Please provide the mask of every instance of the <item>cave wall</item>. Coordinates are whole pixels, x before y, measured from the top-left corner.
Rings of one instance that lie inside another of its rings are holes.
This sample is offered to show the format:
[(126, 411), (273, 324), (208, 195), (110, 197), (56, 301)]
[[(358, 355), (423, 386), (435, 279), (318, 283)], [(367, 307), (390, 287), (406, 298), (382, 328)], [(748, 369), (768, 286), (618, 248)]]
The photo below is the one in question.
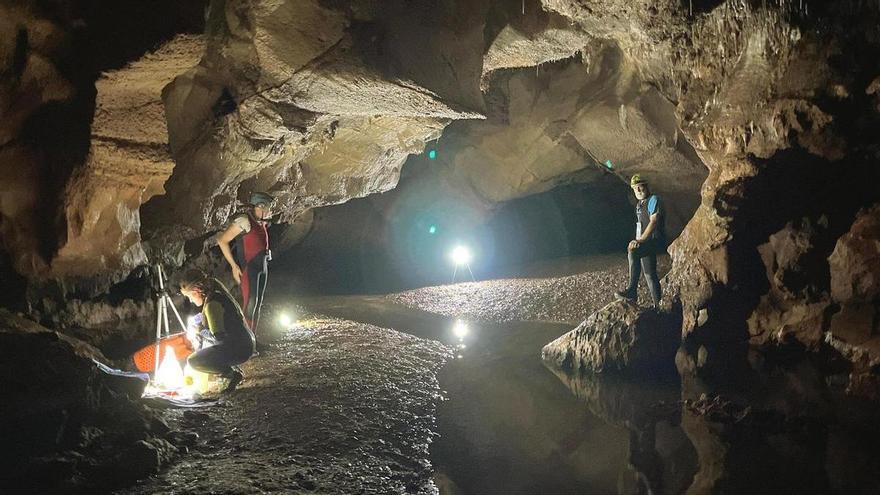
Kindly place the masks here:
[[(673, 102), (681, 130), (709, 170), (696, 213), (669, 250), (673, 257), (669, 295), (683, 303), (683, 335), (692, 351), (721, 344), (792, 344), (817, 349), (839, 307), (829, 302), (829, 256), (842, 235), (850, 229), (858, 211), (877, 203), (877, 145), (873, 130), (877, 123), (878, 5), (864, 2), (837, 2), (832, 5), (807, 2), (700, 2), (694, 11), (676, 2), (631, 5), (626, 2), (546, 1), (544, 5), (596, 35), (615, 39), (623, 52), (638, 63), (640, 74)], [(862, 324), (858, 332), (863, 340), (874, 333), (870, 325)], [(709, 351), (708, 356), (738, 355)]]
[[(146, 261), (160, 259), (179, 265), (188, 247), (205, 247), (252, 189), (266, 189), (279, 195), (280, 220), (292, 223), (312, 209), (394, 189), (407, 156), (421, 153), (428, 142), (438, 153), (438, 176), (483, 215), (501, 204), (572, 183), (591, 183), (612, 172), (623, 181), (632, 173), (644, 173), (669, 200), (674, 231), (688, 222), (670, 250), (674, 260), (669, 294), (683, 303), (684, 336), (697, 343), (733, 341), (782, 342), (770, 327), (786, 322), (785, 335), (813, 347), (841, 304), (828, 295), (827, 258), (860, 211), (878, 202), (876, 128), (880, 95), (878, 5), (853, 0), (826, 4), (737, 0), (711, 2), (588, 0), (359, 2), (214, 0), (207, 4), (190, 3), (169, 23), (166, 13), (177, 7), (129, 2), (113, 10), (105, 2), (67, 3), (7, 2), (2, 5), (2, 109), (2, 245), (11, 266), (28, 280), (36, 296), (50, 292), (88, 297), (104, 291)], [(821, 238), (802, 253), (814, 288), (788, 287), (785, 274), (776, 282), (780, 247), (815, 234)], [(832, 301), (820, 310), (816, 301)]]
[[(662, 169), (665, 163), (681, 170), (667, 184), (669, 197), (677, 224), (683, 224), (696, 202), (695, 191), (705, 170), (678, 135), (671, 105), (639, 73), (636, 64), (611, 43), (605, 43), (539, 2), (357, 2), (349, 3), (216, 0), (202, 7), (187, 6), (182, 20), (159, 27), (162, 5), (144, 15), (148, 25), (131, 43), (103, 52), (83, 50), (58, 54), (59, 64), (70, 66), (83, 59), (89, 75), (77, 83), (92, 96), (85, 102), (80, 134), (61, 133), (77, 145), (80, 154), (44, 174), (17, 176), (20, 207), (4, 216), (4, 244), (18, 272), (40, 284), (55, 281), (92, 295), (104, 291), (150, 259), (179, 263), (187, 241), (202, 238), (221, 228), (251, 190), (262, 189), (278, 194), (281, 221), (293, 222), (307, 210), (393, 189), (406, 156), (419, 153), (453, 121), (475, 121), (449, 133), (452, 147), (442, 154), (458, 181), (473, 189), (488, 206), (552, 189), (557, 183), (588, 182), (603, 175), (598, 162), (610, 154), (622, 178), (638, 169)], [(111, 15), (98, 2), (66, 11), (72, 20), (83, 18), (86, 49), (122, 34), (132, 21), (122, 11)], [(49, 183), (62, 199), (42, 206), (53, 222), (35, 222), (30, 212)], [(38, 8), (26, 3), (14, 12), (40, 19)], [(50, 94), (56, 86), (41, 84), (39, 90)], [(46, 82), (62, 84), (65, 77), (49, 77)], [(142, 14), (144, 6), (133, 5), (131, 13)], [(547, 64), (530, 76), (533, 64)], [(61, 34), (77, 31), (61, 24)], [(202, 31), (201, 36), (174, 35)], [(504, 141), (517, 144), (504, 150)]]
[[(167, 150), (163, 111), (158, 97), (167, 75), (180, 70), (176, 65), (187, 65), (185, 50), (171, 40), (179, 33), (200, 33), (203, 28), (203, 2), (192, 2), (176, 7), (170, 2), (62, 2), (5, 2), (1, 5), (2, 89), (0, 100), (3, 132), (0, 141), (0, 173), (3, 177), (0, 193), (0, 249), (6, 252), (10, 269), (29, 282), (13, 286), (16, 277), (3, 277), (17, 295), (10, 307), (28, 308), (26, 285), (39, 290), (53, 279), (66, 279), (62, 285), (75, 290), (77, 285), (85, 285), (91, 294), (106, 290), (112, 282), (124, 279), (142, 255), (139, 251), (139, 196), (155, 194), (161, 187), (155, 176), (169, 175), (172, 165)], [(176, 14), (171, 20), (165, 13), (174, 7)], [(141, 64), (127, 65), (141, 58)]]

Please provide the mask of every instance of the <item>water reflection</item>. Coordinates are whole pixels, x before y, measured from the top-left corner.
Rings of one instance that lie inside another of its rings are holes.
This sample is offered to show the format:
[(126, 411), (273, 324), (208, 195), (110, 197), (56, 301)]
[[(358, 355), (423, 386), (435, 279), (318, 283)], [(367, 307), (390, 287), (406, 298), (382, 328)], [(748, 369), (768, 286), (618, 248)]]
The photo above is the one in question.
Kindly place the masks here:
[(431, 447), (432, 461), (437, 471), (436, 481), (441, 493), (458, 494), (612, 493), (616, 490), (618, 466), (625, 462), (627, 438), (625, 432), (590, 415), (542, 365), (537, 348), (571, 328), (566, 325), (527, 323), (493, 324), (451, 319), (446, 326), (445, 338), (456, 345), (465, 358), (449, 363), (440, 375), (440, 382), (449, 400), (439, 404), (437, 419), (439, 436)]
[[(860, 402), (828, 386), (833, 383), (808, 355), (768, 356), (753, 350), (719, 347), (702, 353), (724, 357), (703, 368), (680, 366), (681, 378), (663, 382), (647, 376), (629, 378), (572, 374), (551, 369), (591, 413), (613, 425), (625, 428), (629, 434), (627, 466), (621, 473), (617, 493), (880, 493), (880, 457), (874, 448), (880, 441), (880, 423), (876, 406)], [(679, 363), (689, 362), (685, 355)]]
[(468, 323), (460, 319), (456, 319), (452, 329), (452, 334), (454, 339), (451, 345), (453, 345), (455, 350), (457, 359), (462, 359), (464, 356), (464, 352), (467, 347), (464, 339), (470, 335), (470, 327)]
[(625, 429), (628, 434), (628, 450), (627, 461), (619, 473), (618, 494), (662, 493), (682, 493), (690, 484), (696, 469), (696, 453), (680, 425), (679, 387), (678, 380), (642, 378), (638, 380), (612, 376), (574, 374), (551, 368), (553, 372), (568, 388), (596, 416), (610, 424)]
[(494, 324), (452, 319), (394, 306), (379, 298), (351, 297), (315, 300), (324, 314), (333, 314), (450, 343), (463, 358), (451, 361), (439, 374), (440, 385), (448, 399), (438, 405), (437, 416), (438, 435), (431, 447), (431, 459), (442, 494), (589, 494), (816, 493), (880, 493), (880, 461), (876, 449), (880, 442), (880, 426), (876, 406), (860, 404), (829, 385), (827, 373), (802, 353), (795, 359), (757, 354), (742, 347), (705, 348), (676, 357), (680, 375), (661, 380), (647, 376), (628, 378), (579, 376), (545, 368), (539, 357), (543, 345), (570, 330), (570, 326), (529, 322)]
[[(819, 356), (799, 352), (788, 353), (776, 351), (769, 354), (750, 349), (741, 350), (720, 346), (703, 352), (710, 357), (710, 363), (700, 368), (688, 366), (693, 360), (679, 358), (683, 397), (682, 425), (697, 451), (700, 468), (690, 488), (689, 493), (878, 493), (880, 489), (880, 459), (874, 447), (880, 439), (876, 406), (862, 403), (829, 385), (828, 371)], [(712, 355), (721, 357), (720, 363), (711, 364)]]

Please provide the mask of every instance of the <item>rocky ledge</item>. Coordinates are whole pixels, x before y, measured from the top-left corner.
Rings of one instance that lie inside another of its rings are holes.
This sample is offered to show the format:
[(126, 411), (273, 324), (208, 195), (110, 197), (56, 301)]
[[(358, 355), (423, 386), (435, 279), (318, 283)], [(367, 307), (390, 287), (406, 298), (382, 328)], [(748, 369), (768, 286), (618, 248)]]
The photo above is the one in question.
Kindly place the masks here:
[(637, 306), (623, 302), (613, 302), (593, 314), (576, 328), (548, 344), (542, 350), (542, 357), (547, 363), (566, 370), (600, 373), (607, 372), (623, 372), (671, 367), (680, 341), (679, 331), (681, 323), (675, 312), (671, 313), (652, 310), (640, 310)]
[(97, 349), (79, 340), (50, 330), (4, 310), (0, 310), (0, 388), (5, 392), (0, 407), (0, 434), (4, 447), (0, 456), (0, 485), (10, 493), (83, 493), (109, 490), (156, 472), (190, 443), (193, 435), (173, 430), (153, 411), (135, 401), (142, 393), (144, 384), (141, 380), (108, 375), (99, 370), (93, 359), (106, 361)]

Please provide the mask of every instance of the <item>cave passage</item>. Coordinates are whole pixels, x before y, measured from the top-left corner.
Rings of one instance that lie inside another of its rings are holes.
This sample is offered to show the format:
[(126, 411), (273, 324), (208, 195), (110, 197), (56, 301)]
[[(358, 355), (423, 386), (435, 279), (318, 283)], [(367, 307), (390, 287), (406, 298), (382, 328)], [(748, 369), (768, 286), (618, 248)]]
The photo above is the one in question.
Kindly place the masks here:
[[(20, 494), (272, 493), (473, 495), (558, 494), (880, 494), (880, 1), (629, 0), (189, 0), (12, 0), (0, 5), (0, 492)], [(157, 287), (154, 273), (168, 271), (168, 287)], [(156, 345), (166, 326), (174, 345)]]

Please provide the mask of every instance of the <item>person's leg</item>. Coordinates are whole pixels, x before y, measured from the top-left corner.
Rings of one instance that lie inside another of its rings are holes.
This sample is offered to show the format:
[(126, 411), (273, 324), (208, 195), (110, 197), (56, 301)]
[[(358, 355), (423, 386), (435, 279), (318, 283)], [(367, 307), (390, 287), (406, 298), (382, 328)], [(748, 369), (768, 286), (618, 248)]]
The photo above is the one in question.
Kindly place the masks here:
[(637, 249), (628, 252), (629, 278), (629, 284), (627, 287), (626, 291), (636, 297), (638, 286), (638, 281), (641, 274), (641, 266), (639, 262), (640, 256), (640, 248), (635, 248)]
[(261, 256), (262, 262), (253, 268), (260, 270), (256, 278), (256, 282), (254, 286), (254, 305), (252, 313), (253, 323), (251, 327), (252, 331), (256, 334), (259, 323), (261, 308), (263, 303), (268, 280), (268, 258), (265, 256)]
[(249, 300), (251, 296), (252, 288), (251, 278), (248, 264), (246, 264), (242, 267), (241, 282), (240, 280), (241, 300), (241, 307), (245, 314), (245, 319), (249, 318), (246, 308)]
[(623, 290), (616, 293), (616, 297), (633, 302), (637, 302), (637, 296), (638, 280), (641, 274), (641, 266), (639, 262), (641, 248), (636, 249), (628, 252), (629, 283), (626, 289)]
[(641, 258), (641, 263), (654, 306), (658, 308), (662, 295), (659, 277), (657, 271), (657, 257), (656, 252), (651, 252), (651, 253)]
[(208, 347), (189, 356), (188, 362), (193, 369), (206, 373), (218, 374), (229, 381), (222, 393), (228, 393), (234, 390), (244, 377), (238, 365), (246, 361), (252, 353), (247, 345), (227, 345), (221, 344)]
[(196, 370), (204, 373), (225, 375), (231, 371), (231, 364), (226, 351), (221, 345), (214, 345), (202, 349), (189, 356), (188, 362), (191, 367)]
[(254, 321), (254, 316), (256, 307), (257, 295), (259, 291), (259, 277), (261, 266), (257, 264), (260, 256), (251, 260), (246, 266), (245, 271), (242, 276), (242, 287), (246, 286), (244, 280), (247, 279), (247, 284), (248, 290), (246, 294), (243, 289), (242, 294), (243, 298), (242, 309), (249, 328), (253, 331)]

